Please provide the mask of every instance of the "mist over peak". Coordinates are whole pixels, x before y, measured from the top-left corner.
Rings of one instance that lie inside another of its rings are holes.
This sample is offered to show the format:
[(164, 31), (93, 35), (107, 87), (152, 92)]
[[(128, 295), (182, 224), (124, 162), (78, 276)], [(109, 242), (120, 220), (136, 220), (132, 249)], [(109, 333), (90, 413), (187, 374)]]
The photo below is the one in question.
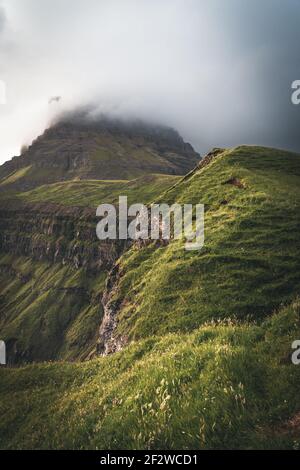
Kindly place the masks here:
[[(54, 183), (59, 181), (82, 180), (130, 180), (149, 175), (184, 175), (195, 167), (201, 158), (189, 143), (186, 143), (176, 130), (156, 123), (130, 118), (110, 116), (96, 112), (93, 106), (88, 105), (69, 111), (65, 111), (57, 115), (51, 125), (28, 146), (23, 146), (22, 155), (16, 157), (0, 166), (0, 180), (6, 180), (5, 184), (0, 187), (0, 191), (30, 190), (41, 185)], [(15, 178), (9, 179), (10, 174), (15, 174)]]
[(172, 135), (172, 137), (182, 140), (182, 138), (177, 130), (160, 122), (153, 119), (143, 118), (128, 114), (127, 115), (109, 110), (104, 111), (102, 107), (98, 107), (92, 103), (70, 110), (65, 110), (55, 115), (50, 123), (49, 128), (57, 128), (62, 126), (66, 127), (82, 129), (88, 129), (102, 131), (106, 131), (112, 134), (129, 134), (154, 136), (157, 135)]
[[(223, 0), (152, 0), (91, 0), (87, 3), (81, 0), (21, 0), (0, 0), (0, 79), (5, 81), (7, 90), (7, 104), (0, 107), (0, 158), (3, 162), (18, 153), (22, 144), (28, 144), (47, 127), (61, 111), (75, 109), (90, 103), (107, 115), (158, 122), (174, 128), (202, 154), (214, 146), (227, 147), (242, 143), (267, 145), (299, 149), (299, 109), (290, 102), (290, 84), (300, 76), (300, 65), (295, 59), (298, 55), (300, 4), (294, 0), (272, 0), (246, 2), (227, 0), (225, 9)], [(63, 97), (58, 102), (51, 97)]]

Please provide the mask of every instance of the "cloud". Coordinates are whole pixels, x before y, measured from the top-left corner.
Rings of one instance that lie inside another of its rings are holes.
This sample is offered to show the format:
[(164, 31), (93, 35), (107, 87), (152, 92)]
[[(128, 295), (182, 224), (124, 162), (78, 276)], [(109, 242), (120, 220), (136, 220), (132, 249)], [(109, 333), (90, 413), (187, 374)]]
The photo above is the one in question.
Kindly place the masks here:
[(0, 36), (1, 34), (4, 30), (6, 19), (4, 10), (1, 6), (0, 9)]
[[(88, 0), (1, 0), (0, 4), (5, 10), (5, 30), (0, 16), (0, 65), (0, 77), (6, 80), (8, 95), (8, 105), (0, 109), (0, 159), (4, 160), (16, 153), (22, 144), (29, 141), (42, 131), (57, 110), (66, 109), (92, 102), (103, 112), (152, 119), (175, 127), (203, 153), (213, 146), (230, 146), (242, 143), (270, 145), (300, 149), (299, 123), (300, 109), (290, 104), (291, 82), (300, 78), (298, 57), (300, 8), (299, 0), (251, 0), (201, 0)], [(62, 95), (62, 101), (49, 105), (49, 98)]]

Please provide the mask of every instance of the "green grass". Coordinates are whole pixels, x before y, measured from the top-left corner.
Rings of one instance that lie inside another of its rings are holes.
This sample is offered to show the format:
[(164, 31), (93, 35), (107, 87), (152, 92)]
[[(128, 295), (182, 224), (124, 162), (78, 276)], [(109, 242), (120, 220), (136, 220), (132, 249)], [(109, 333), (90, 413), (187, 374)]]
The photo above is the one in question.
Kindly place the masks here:
[(154, 337), (133, 344), (120, 353), (81, 364), (54, 363), (50, 364), (37, 364), (14, 370), (0, 369), (0, 447), (7, 449), (143, 449), (299, 448), (300, 443), (300, 429), (296, 433), (288, 424), (300, 409), (300, 399), (298, 391), (300, 368), (290, 363), (291, 342), (300, 334), (300, 305), (298, 301), (275, 314), (261, 325), (230, 322), (205, 325), (189, 334), (169, 334), (160, 338)]
[(119, 195), (127, 196), (129, 204), (137, 202), (148, 204), (154, 200), (160, 194), (180, 180), (181, 178), (177, 176), (161, 175), (152, 174), (141, 177), (131, 181), (119, 180), (109, 181), (111, 180), (76, 180), (41, 186), (33, 190), (22, 193), (18, 193), (17, 197), (23, 201), (30, 203), (43, 202), (48, 202), (71, 206), (97, 207), (100, 203), (114, 203), (118, 202)]
[(28, 166), (16, 171), (7, 177), (0, 181), (0, 187), (2, 186), (6, 186), (15, 182), (22, 178), (30, 172), (31, 166)]
[[(82, 269), (77, 270), (69, 266), (63, 266), (57, 263), (53, 265), (48, 262), (33, 261), (29, 258), (7, 255), (0, 258), (1, 301), (0, 314), (0, 323), (1, 339), (6, 341), (10, 351), (10, 356), (14, 355), (13, 362), (40, 361), (58, 359), (71, 360), (85, 358), (94, 349), (97, 338), (97, 333), (103, 314), (101, 304), (99, 300), (103, 291), (106, 272), (95, 276), (90, 276)], [(10, 266), (14, 272), (7, 273), (6, 266)]]
[[(295, 154), (265, 148), (239, 147), (221, 154), (209, 165), (180, 181), (159, 199), (169, 203), (205, 203), (205, 246), (201, 251), (187, 252), (183, 246), (183, 241), (172, 242), (166, 247), (156, 248), (155, 243), (144, 247), (133, 247), (119, 261), (121, 276), (114, 298), (121, 306), (118, 316), (117, 333), (132, 340), (173, 331), (190, 331), (211, 319), (235, 318), (260, 321), (281, 305), (290, 302), (300, 291), (300, 156)], [(233, 177), (238, 178), (244, 185), (243, 189), (225, 183)]]
[[(0, 448), (95, 449), (142, 449), (275, 448), (296, 449), (300, 447), (300, 400), (299, 391), (300, 367), (291, 364), (292, 342), (300, 337), (300, 308), (299, 299), (300, 277), (300, 155), (266, 148), (244, 146), (222, 152), (208, 165), (166, 185), (156, 179), (142, 185), (140, 180), (128, 183), (118, 182), (117, 191), (130, 185), (130, 202), (204, 203), (206, 210), (205, 247), (199, 252), (185, 252), (182, 239), (159, 248), (153, 244), (132, 247), (119, 260), (120, 275), (112, 300), (118, 305), (116, 335), (128, 339), (128, 345), (119, 353), (83, 363), (62, 362), (38, 364), (12, 369), (0, 369)], [(13, 266), (20, 276), (2, 275), (4, 307), (0, 319), (0, 330), (10, 337), (25, 331), (23, 348), (28, 349), (34, 334), (35, 354), (55, 346), (59, 359), (83, 359), (94, 347), (101, 316), (93, 311), (94, 303), (81, 305), (76, 295), (67, 300), (57, 287), (78, 286), (87, 289), (95, 300), (103, 288), (105, 276), (88, 279), (83, 271), (60, 265), (51, 265), (8, 256), (0, 262)], [(20, 196), (28, 201), (45, 200), (75, 205), (86, 204), (94, 207), (107, 195), (112, 203), (120, 193), (102, 182), (80, 181), (43, 187)], [(234, 178), (241, 182), (240, 188), (227, 182)], [(21, 283), (22, 276), (29, 278)]]
[[(88, 240), (73, 234), (73, 223), (76, 228), (75, 232), (85, 233), (90, 227), (79, 218), (61, 223), (64, 235), (60, 236), (54, 231), (51, 236), (45, 228), (57, 223), (54, 214), (44, 215), (42, 224), (38, 214), (19, 214), (17, 221), (13, 213), (9, 221), (3, 220), (2, 237), (12, 236), (20, 251), (20, 246), (28, 247), (32, 245), (31, 252), (35, 254), (35, 260), (6, 255), (2, 251), (0, 258), (1, 301), (0, 310), (0, 328), (1, 338), (9, 344), (9, 353), (16, 350), (13, 363), (36, 360), (73, 359), (87, 357), (95, 346), (102, 317), (101, 294), (107, 274), (105, 270), (98, 275), (83, 269), (77, 270), (58, 261), (54, 264), (37, 262), (36, 259), (44, 254), (43, 258), (47, 259), (46, 252), (51, 249), (53, 253), (59, 248), (66, 251), (67, 245), (69, 252), (76, 246), (77, 251), (92, 257), (91, 252), (98, 247), (99, 242), (96, 237), (96, 224), (90, 228), (95, 237)], [(128, 195), (130, 203), (134, 201), (148, 202), (177, 181), (179, 177), (160, 175), (149, 175), (134, 181), (75, 181), (43, 186), (37, 189), (17, 196), (22, 202), (32, 203), (39, 202), (53, 202), (61, 205), (97, 207), (101, 203), (118, 201), (119, 195)], [(26, 265), (29, 276), (25, 283), (21, 278), (22, 265)], [(6, 268), (1, 274), (1, 264), (14, 268), (9, 275)], [(88, 285), (95, 282), (96, 294)], [(66, 225), (70, 223), (70, 237)], [(112, 247), (110, 257), (114, 256)], [(33, 231), (28, 221), (32, 222)]]

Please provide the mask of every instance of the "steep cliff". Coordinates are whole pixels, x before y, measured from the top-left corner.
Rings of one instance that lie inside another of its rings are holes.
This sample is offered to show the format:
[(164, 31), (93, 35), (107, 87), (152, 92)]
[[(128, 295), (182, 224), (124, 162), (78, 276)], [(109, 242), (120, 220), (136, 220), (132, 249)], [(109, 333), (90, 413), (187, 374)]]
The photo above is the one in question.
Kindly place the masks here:
[(0, 206), (0, 251), (8, 252), (23, 256), (29, 256), (33, 259), (39, 261), (57, 262), (72, 265), (75, 269), (83, 267), (91, 273), (110, 268), (123, 249), (124, 242), (114, 241), (98, 241), (96, 234), (96, 227), (97, 221), (94, 210), (85, 208), (67, 207), (60, 205), (42, 203), (32, 205), (19, 203), (10, 203), (10, 207), (6, 209)]

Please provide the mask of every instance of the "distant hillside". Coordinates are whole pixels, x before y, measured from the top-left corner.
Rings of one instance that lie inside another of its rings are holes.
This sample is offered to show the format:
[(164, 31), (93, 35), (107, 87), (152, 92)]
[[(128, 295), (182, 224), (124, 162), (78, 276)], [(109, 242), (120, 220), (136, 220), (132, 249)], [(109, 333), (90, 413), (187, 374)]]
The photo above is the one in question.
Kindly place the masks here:
[[(43, 185), (29, 191), (14, 194), (14, 198), (21, 202), (32, 203), (39, 203), (39, 202), (59, 204), (65, 206), (76, 206), (97, 208), (101, 202), (110, 203), (118, 203), (120, 195), (128, 197), (128, 203), (132, 204), (138, 201), (147, 204), (151, 203), (158, 196), (181, 179), (181, 177), (177, 176), (158, 174), (148, 174), (132, 180), (73, 180), (65, 182), (60, 182), (47, 185)], [(8, 193), (7, 199), (12, 199)]]
[(75, 179), (129, 180), (151, 173), (156, 173), (174, 175), (184, 175), (194, 167), (200, 160), (200, 155), (194, 151), (191, 145), (184, 142), (177, 132), (170, 128), (145, 123), (138, 121), (127, 121), (113, 120), (102, 117), (92, 121), (79, 114), (64, 118), (45, 131), (43, 135), (37, 138), (29, 148), (19, 157), (14, 158), (0, 167), (0, 191), (23, 191), (35, 188), (40, 185)]

